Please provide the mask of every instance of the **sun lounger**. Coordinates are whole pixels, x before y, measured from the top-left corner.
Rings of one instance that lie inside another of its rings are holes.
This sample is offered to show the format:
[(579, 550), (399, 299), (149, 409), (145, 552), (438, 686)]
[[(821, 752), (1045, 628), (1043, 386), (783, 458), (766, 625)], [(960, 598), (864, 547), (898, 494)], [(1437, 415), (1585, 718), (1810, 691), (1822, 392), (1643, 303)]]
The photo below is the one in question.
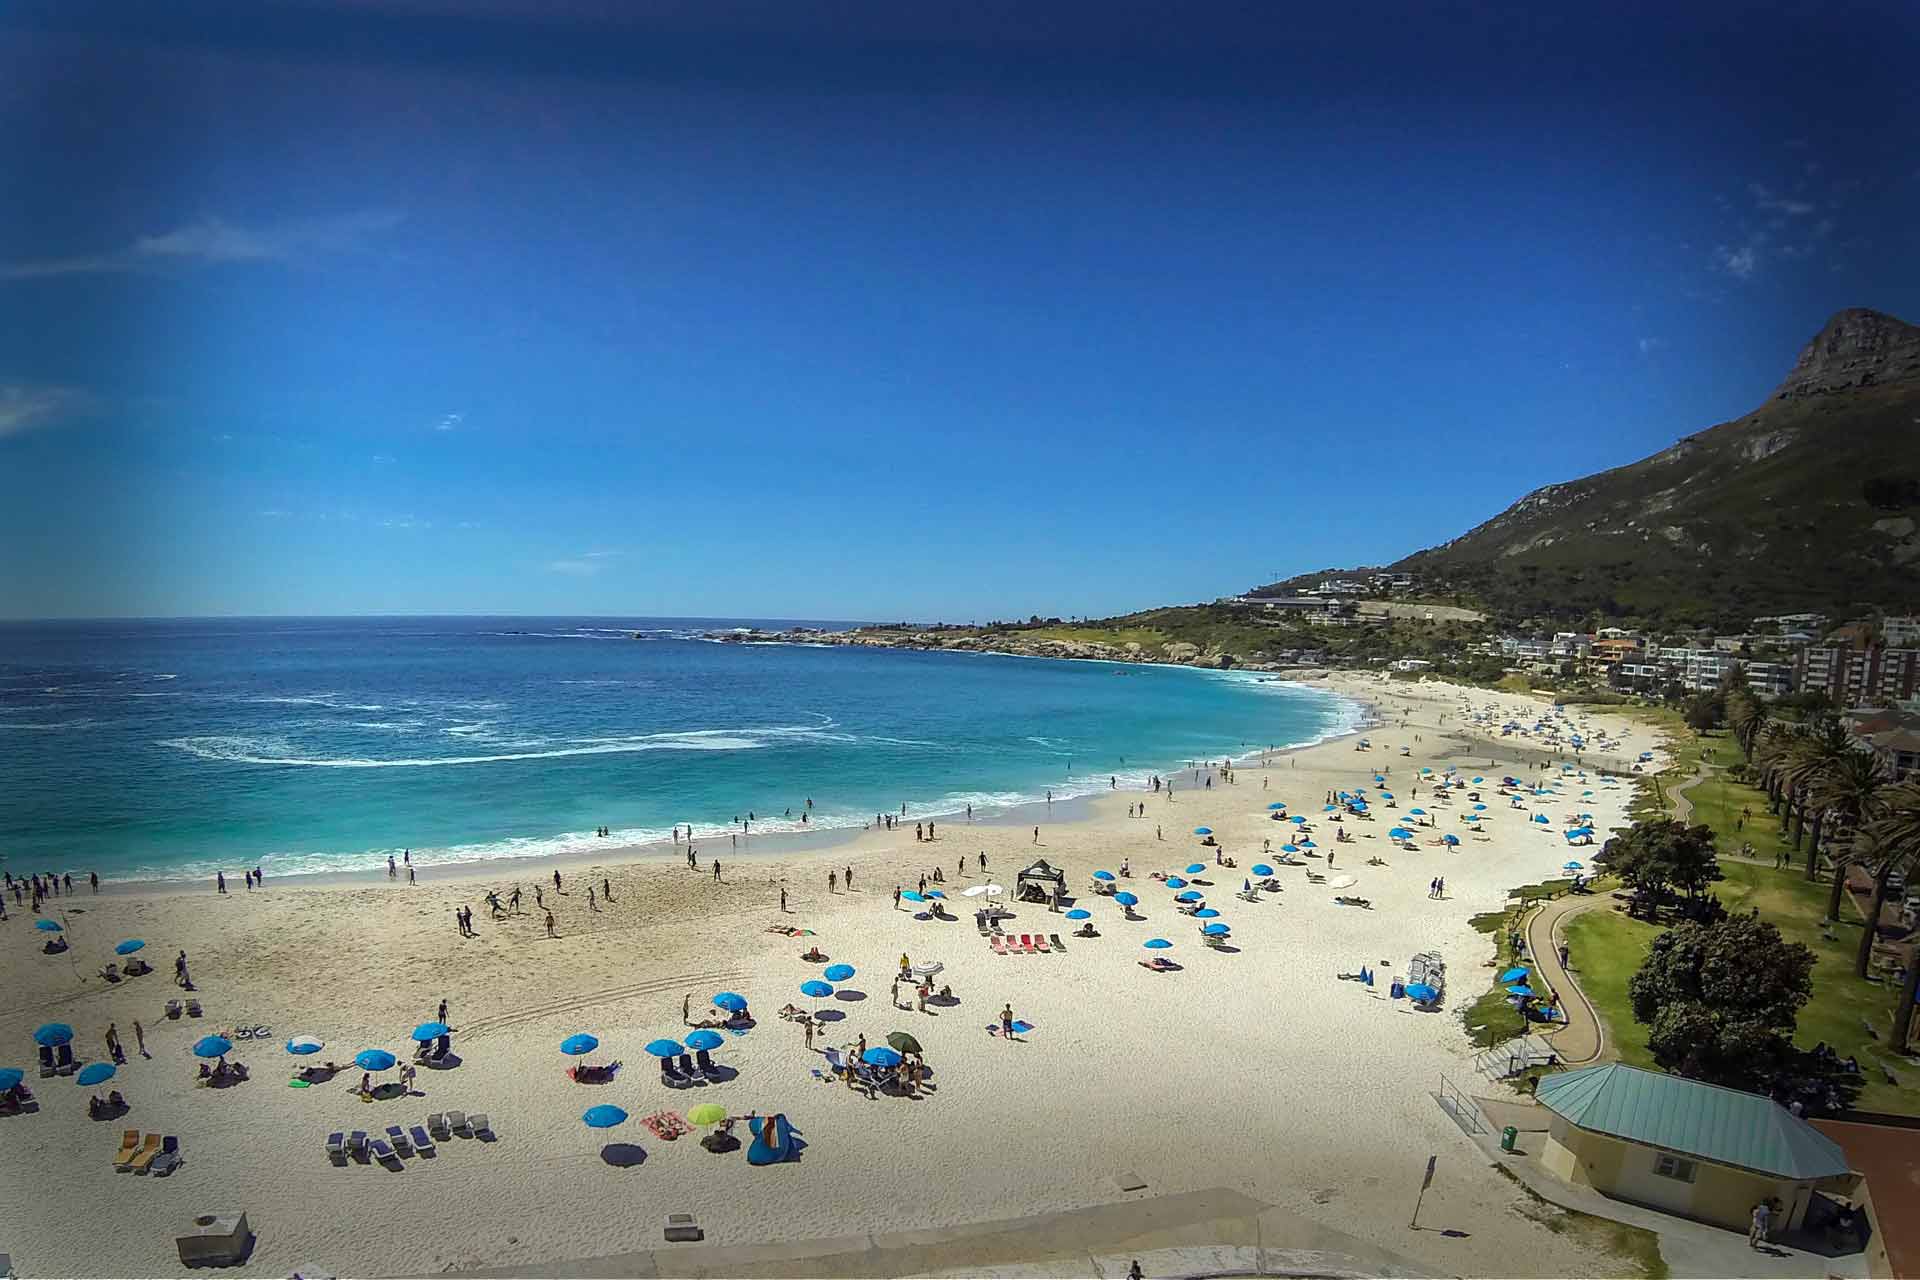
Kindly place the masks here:
[(1017, 943), (1012, 944), (1010, 949), (1020, 954), (1028, 954), (1034, 951), (1030, 935), (1022, 934), (1018, 936)]
[(181, 1016), (182, 1004), (179, 999), (171, 999), (166, 1002), (164, 1009), (165, 1018), (176, 1020)]
[(196, 999), (186, 999), (184, 1006), (186, 1015), (193, 1018), (203, 1017), (202, 1004)]
[(152, 1176), (163, 1177), (168, 1175), (182, 1163), (179, 1153), (179, 1145), (177, 1136), (169, 1135), (163, 1139), (159, 1153), (154, 1157), (150, 1166)]
[(55, 1060), (57, 1073), (62, 1075), (73, 1074), (78, 1068), (70, 1044), (63, 1044), (57, 1047)]
[(660, 1061), (662, 1082), (670, 1087), (678, 1087), (686, 1085), (689, 1081), (679, 1070), (671, 1058), (663, 1057)]
[(1056, 951), (1065, 952), (1066, 948), (1059, 934), (1055, 933), (1051, 935), (1052, 948)]
[(453, 1134), (464, 1137), (471, 1136), (468, 1120), (464, 1112), (456, 1111), (449, 1111), (446, 1115), (446, 1121), (449, 1131)]
[(389, 1164), (403, 1167), (402, 1163), (389, 1144), (383, 1139), (373, 1139), (368, 1145), (373, 1157), (384, 1165)]
[(695, 1057), (696, 1063), (701, 1073), (711, 1079), (717, 1069), (716, 1064), (712, 1061), (708, 1050), (702, 1049), (696, 1052)]
[(678, 1070), (689, 1082), (699, 1084), (705, 1083), (704, 1075), (696, 1068), (691, 1055), (683, 1052), (678, 1059)]
[(1044, 936), (1036, 933), (1033, 937), (1033, 949), (1038, 953), (1044, 954), (1049, 953), (1050, 948)]
[(138, 1129), (123, 1131), (122, 1143), (114, 1159), (115, 1168), (127, 1168), (140, 1144), (141, 1134)]
[(328, 1136), (325, 1145), (326, 1152), (331, 1162), (338, 1166), (344, 1166), (347, 1162), (347, 1156), (344, 1132), (336, 1131)]
[(426, 1125), (431, 1134), (436, 1138), (444, 1140), (451, 1137), (451, 1130), (448, 1123), (448, 1118), (445, 1113), (433, 1113), (427, 1118)]
[(402, 1156), (409, 1154), (411, 1149), (407, 1135), (404, 1129), (398, 1125), (389, 1125), (386, 1130), (389, 1140), (396, 1151)]
[(494, 1140), (496, 1136), (491, 1128), (489, 1116), (484, 1113), (475, 1113), (470, 1120), (470, 1130), (473, 1136), (482, 1141), (489, 1141)]
[(39, 1063), (39, 1074), (43, 1079), (55, 1076), (57, 1072), (53, 1050), (50, 1046), (42, 1045), (38, 1047)]
[(162, 1142), (162, 1135), (155, 1133), (146, 1135), (141, 1146), (130, 1160), (127, 1167), (137, 1174), (143, 1174), (148, 1171), (154, 1159), (158, 1155)]
[(1173, 962), (1157, 957), (1151, 960), (1143, 960), (1137, 961), (1141, 966), (1157, 972), (1166, 972), (1174, 970), (1177, 966)]
[(415, 1150), (423, 1157), (433, 1157), (436, 1153), (436, 1148), (434, 1142), (425, 1129), (418, 1125), (410, 1126), (411, 1143)]
[[(989, 934), (988, 939), (991, 947), (995, 954), (1003, 955), (1008, 954), (1007, 938), (1000, 934)], [(50, 1074), (50, 1072), (43, 1072), (43, 1074)]]

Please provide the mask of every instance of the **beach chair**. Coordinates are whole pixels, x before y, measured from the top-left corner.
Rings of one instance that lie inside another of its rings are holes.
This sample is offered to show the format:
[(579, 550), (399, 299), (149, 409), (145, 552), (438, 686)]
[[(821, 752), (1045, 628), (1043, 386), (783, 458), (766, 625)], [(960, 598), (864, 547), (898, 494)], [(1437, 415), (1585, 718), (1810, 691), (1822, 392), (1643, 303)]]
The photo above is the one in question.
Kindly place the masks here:
[[(1007, 940), (1004, 935), (996, 934), (988, 934), (988, 940), (994, 953), (1000, 955), (1008, 954)], [(43, 1055), (48, 1051), (42, 1049)], [(50, 1072), (43, 1072), (43, 1074), (50, 1074)]]
[(367, 1154), (368, 1134), (361, 1130), (354, 1130), (349, 1133), (345, 1143), (345, 1149), (348, 1155), (355, 1158), (365, 1158)]
[(38, 1047), (39, 1065), (39, 1075), (43, 1078), (54, 1077), (57, 1072), (53, 1050), (51, 1046), (42, 1045)]
[(681, 1087), (689, 1083), (686, 1077), (682, 1075), (672, 1059), (667, 1057), (661, 1057), (660, 1063), (662, 1083), (670, 1087)]
[(448, 1119), (445, 1113), (434, 1113), (428, 1116), (425, 1125), (434, 1138), (444, 1140), (451, 1138), (451, 1130), (448, 1124)]
[(116, 1168), (124, 1169), (128, 1167), (139, 1146), (141, 1135), (140, 1131), (136, 1129), (123, 1131), (122, 1143), (113, 1161)]
[(410, 1126), (412, 1146), (424, 1158), (433, 1158), (436, 1154), (436, 1148), (434, 1142), (425, 1129), (418, 1125)]
[(129, 1109), (124, 1096), (117, 1090), (109, 1091), (108, 1100), (108, 1106), (122, 1113)]
[(187, 1016), (193, 1018), (198, 1018), (204, 1015), (201, 1004), (197, 999), (187, 999), (184, 1003), (184, 1009)]
[(448, 1111), (446, 1115), (446, 1122), (450, 1133), (463, 1137), (471, 1136), (468, 1119), (463, 1111)]
[(1067, 949), (1058, 933), (1055, 933), (1050, 936), (1053, 950), (1063, 952)]
[(167, 1176), (179, 1166), (182, 1161), (179, 1152), (179, 1144), (177, 1136), (169, 1135), (163, 1139), (160, 1150), (151, 1163), (150, 1170), (153, 1176), (160, 1177)]
[(717, 1069), (716, 1064), (712, 1061), (709, 1050), (701, 1049), (696, 1052), (695, 1057), (696, 1064), (703, 1075), (709, 1078), (713, 1077)]
[(1032, 941), (1032, 947), (1034, 951), (1041, 954), (1045, 954), (1049, 952), (1050, 948), (1044, 936), (1045, 935), (1035, 934)]
[(411, 1153), (411, 1146), (405, 1131), (400, 1125), (389, 1125), (386, 1130), (388, 1138), (396, 1152), (403, 1157)]
[(172, 1020), (177, 1020), (182, 1014), (182, 1002), (176, 998), (166, 1001), (164, 1012), (165, 1017)]
[(475, 1138), (483, 1142), (496, 1140), (496, 1136), (491, 1127), (488, 1115), (484, 1113), (475, 1113), (470, 1120), (470, 1131)]
[(1009, 938), (1009, 952), (1015, 954), (1027, 954), (1032, 952), (1031, 937), (1026, 934), (1020, 934), (1017, 939)]
[(678, 1069), (680, 1073), (689, 1083), (698, 1084), (705, 1084), (704, 1075), (696, 1067), (690, 1054), (682, 1053), (678, 1059)]
[(394, 1166), (404, 1167), (402, 1163), (389, 1144), (383, 1139), (375, 1138), (369, 1144), (369, 1149), (373, 1157), (384, 1165), (390, 1164)]
[(336, 1131), (327, 1136), (325, 1150), (329, 1159), (335, 1166), (344, 1167), (347, 1162), (347, 1156), (344, 1132)]
[(56, 1048), (55, 1067), (57, 1074), (65, 1075), (74, 1073), (78, 1068), (70, 1044), (62, 1044)]
[(162, 1135), (155, 1133), (145, 1135), (142, 1144), (129, 1161), (127, 1167), (137, 1174), (145, 1174), (160, 1151), (162, 1140)]

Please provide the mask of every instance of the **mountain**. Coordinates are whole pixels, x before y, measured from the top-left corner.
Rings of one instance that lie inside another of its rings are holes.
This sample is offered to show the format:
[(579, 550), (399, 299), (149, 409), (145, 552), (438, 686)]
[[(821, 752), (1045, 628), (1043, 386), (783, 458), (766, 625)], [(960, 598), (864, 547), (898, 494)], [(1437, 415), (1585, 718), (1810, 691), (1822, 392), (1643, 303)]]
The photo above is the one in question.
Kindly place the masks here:
[(1836, 314), (1804, 349), (1790, 374), (1763, 404), (1743, 417), (1700, 432), (1641, 462), (1531, 492), (1500, 514), (1455, 539), (1389, 566), (1474, 596), (1503, 618), (1579, 619), (1593, 614), (1658, 622), (1743, 628), (1755, 615), (1807, 611), (1846, 616), (1877, 605), (1905, 609), (1920, 605), (1920, 328), (1874, 310), (1850, 309)]

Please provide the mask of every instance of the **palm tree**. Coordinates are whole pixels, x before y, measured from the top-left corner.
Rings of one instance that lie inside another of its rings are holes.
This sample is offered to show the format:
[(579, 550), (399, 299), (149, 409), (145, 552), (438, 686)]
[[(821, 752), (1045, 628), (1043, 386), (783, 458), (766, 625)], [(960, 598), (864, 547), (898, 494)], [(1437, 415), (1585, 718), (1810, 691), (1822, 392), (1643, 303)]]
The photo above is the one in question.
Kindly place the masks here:
[(1798, 731), (1774, 721), (1757, 735), (1757, 744), (1753, 753), (1753, 764), (1758, 771), (1762, 788), (1768, 796), (1770, 813), (1778, 814), (1783, 797), (1780, 789), (1781, 775), (1786, 763), (1786, 756)]
[[(1920, 779), (1911, 779), (1885, 789), (1880, 815), (1863, 828), (1900, 867), (1912, 867), (1920, 857)], [(1909, 962), (1896, 1014), (1893, 1044), (1902, 1052), (1907, 1051), (1917, 995), (1920, 991), (1920, 956)], [(1864, 977), (1866, 957), (1870, 957), (1872, 935), (1878, 920), (1877, 912), (1884, 895), (1884, 880), (1876, 877), (1875, 914), (1869, 918), (1868, 938), (1863, 942), (1861, 963), (1857, 965), (1857, 971)]]
[[(1816, 879), (1821, 840), (1821, 831), (1827, 807), (1814, 800), (1821, 783), (1830, 773), (1864, 754), (1846, 730), (1835, 717), (1821, 717), (1801, 740), (1799, 752), (1802, 793), (1800, 824), (1804, 826), (1811, 807), (1813, 821), (1805, 877), (1810, 881)], [(1798, 848), (1801, 833), (1797, 827), (1793, 841)]]
[(1751, 764), (1759, 736), (1768, 723), (1765, 711), (1751, 694), (1736, 692), (1729, 696), (1727, 704), (1727, 718), (1730, 731), (1744, 755)]
[(1829, 922), (1837, 921), (1847, 872), (1853, 862), (1852, 841), (1854, 834), (1866, 823), (1879, 816), (1882, 809), (1882, 794), (1889, 785), (1876, 760), (1865, 752), (1853, 750), (1829, 764), (1813, 783), (1811, 800), (1820, 813), (1831, 819), (1834, 838), (1828, 844), (1834, 855), (1833, 880), (1826, 917)]

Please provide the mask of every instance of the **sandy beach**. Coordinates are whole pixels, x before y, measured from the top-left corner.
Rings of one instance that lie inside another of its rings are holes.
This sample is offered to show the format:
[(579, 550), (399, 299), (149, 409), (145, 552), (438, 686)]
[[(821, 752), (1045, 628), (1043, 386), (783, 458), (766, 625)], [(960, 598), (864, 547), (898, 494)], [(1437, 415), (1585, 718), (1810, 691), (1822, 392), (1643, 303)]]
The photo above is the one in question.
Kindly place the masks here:
[[(1501, 907), (1509, 887), (1554, 875), (1570, 854), (1558, 830), (1572, 810), (1590, 810), (1599, 832), (1623, 823), (1632, 787), (1598, 782), (1661, 746), (1646, 727), (1582, 708), (1568, 714), (1613, 742), (1581, 756), (1590, 781), (1528, 804), (1552, 818), (1543, 826), (1493, 792), (1502, 773), (1537, 779), (1541, 753), (1572, 748), (1499, 732), (1552, 713), (1546, 702), (1482, 690), (1341, 676), (1324, 685), (1372, 704), (1377, 722), (1362, 734), (1240, 766), (1230, 782), (1176, 774), (1174, 795), (1122, 791), (1076, 807), (1075, 820), (976, 823), (938, 818), (934, 841), (916, 843), (913, 826), (736, 855), (725, 837), (700, 839), (698, 872), (671, 850), (567, 863), (556, 895), (549, 863), (476, 866), (406, 878), (163, 888), (49, 900), (73, 947), (46, 957), (24, 908), (0, 929), (0, 1064), (26, 1067), (38, 1112), (0, 1119), (0, 1203), (13, 1206), (0, 1239), (23, 1275), (183, 1274), (172, 1240), (197, 1211), (244, 1208), (260, 1241), (244, 1273), (285, 1276), (300, 1266), (368, 1276), (523, 1267), (658, 1247), (665, 1213), (695, 1212), (710, 1244), (749, 1244), (1000, 1219), (1124, 1200), (1112, 1177), (1134, 1172), (1155, 1196), (1223, 1186), (1290, 1209), (1444, 1274), (1594, 1275), (1618, 1268), (1537, 1222), (1430, 1097), (1444, 1075), (1475, 1090), (1457, 1009), (1485, 990), (1492, 945), (1468, 920)], [(458, 1066), (419, 1072), (412, 1096), (362, 1103), (357, 1068), (312, 1088), (290, 1088), (289, 1035), (313, 1034), (336, 1062), (372, 1046), (408, 1055), (408, 1033), (447, 1000)], [(924, 1044), (934, 1087), (920, 1098), (869, 1097), (815, 1079), (824, 1060), (776, 1010), (789, 1003), (834, 1013), (817, 1045), (910, 1032)], [(966, 887), (1003, 884), (1037, 856), (1060, 868), (1101, 936), (1072, 937), (1075, 921), (1022, 902), (1004, 930), (1062, 935), (1065, 954), (998, 956), (976, 931)], [(707, 1102), (789, 1117), (807, 1145), (797, 1162), (765, 1168), (646, 1132), (639, 1117)], [(643, 1044), (684, 1034), (683, 998), (700, 1019), (722, 989), (747, 996), (756, 1022), (713, 1054), (738, 1076), (699, 1089), (667, 1089)], [(330, 1163), (322, 1145), (330, 1131), (413, 1125), (449, 1108), (489, 1114), (497, 1142), (455, 1139), (399, 1170)], [(104, 1058), (103, 1030), (115, 1022), (130, 1060), (97, 1091), (33, 1071), (33, 1028), (51, 1020), (72, 1023), (81, 1062)], [(1276, 870), (1284, 889), (1250, 904), (1234, 897), (1267, 838), (1283, 843), (1268, 805), (1308, 816), (1320, 857)], [(1419, 830), (1417, 852), (1396, 848), (1386, 831), (1433, 790), (1421, 768), (1486, 779), (1483, 840), (1469, 835), (1464, 792)], [(258, 1024), (272, 1034), (236, 1047), (252, 1078), (228, 1089), (196, 1088), (192, 1042), (209, 1033)], [(1151, 871), (1175, 872), (1209, 863), (1195, 882), (1231, 929), (1232, 950), (1208, 949)], [(115, 1172), (111, 1160), (124, 1128), (178, 1135), (185, 1164), (165, 1180)], [(890, 983), (900, 956), (942, 963), (957, 1005), (890, 1009)], [(1357, 838), (1337, 845), (1322, 800), (1388, 771), (1398, 808), (1342, 824)], [(1451, 989), (1438, 1012), (1386, 998), (1415, 951), (1444, 955)], [(609, 1084), (574, 1083), (559, 1041), (584, 1030), (602, 1042), (589, 1061), (624, 1063)], [(957, 920), (919, 918), (892, 898), (938, 866)], [(809, 944), (858, 971), (831, 999), (801, 996)], [(125, 937), (144, 938), (155, 972), (110, 986), (95, 974)], [(174, 953), (186, 950), (204, 1017), (165, 1019)], [(1091, 894), (1092, 871), (1130, 864), (1139, 920)], [(1340, 906), (1307, 870), (1352, 877), (1371, 909)], [(86, 1096), (113, 1087), (131, 1104), (124, 1119), (89, 1121)], [(510, 891), (519, 876), (523, 913), (492, 920), (481, 895)], [(606, 1102), (634, 1117), (615, 1130), (588, 1129), (580, 1113)], [(985, 1030), (1005, 1003), (1032, 1029), (1011, 1043)], [(1140, 967), (1152, 937), (1171, 939), (1175, 973)], [(607, 1141), (640, 1145), (645, 1162), (621, 1169), (601, 1159)], [(1439, 1161), (1421, 1212), (1422, 1230), (1406, 1225), (1428, 1155)], [(1204, 824), (1239, 868), (1220, 870), (1191, 830)], [(1381, 974), (1373, 989), (1335, 976), (1366, 964)], [(532, 904), (535, 883), (556, 915), (555, 939)], [(455, 929), (458, 907), (474, 908), (476, 937)], [(809, 939), (768, 932), (773, 924), (813, 930)], [(852, 868), (853, 892), (827, 880)], [(586, 903), (606, 880), (613, 901)]]

